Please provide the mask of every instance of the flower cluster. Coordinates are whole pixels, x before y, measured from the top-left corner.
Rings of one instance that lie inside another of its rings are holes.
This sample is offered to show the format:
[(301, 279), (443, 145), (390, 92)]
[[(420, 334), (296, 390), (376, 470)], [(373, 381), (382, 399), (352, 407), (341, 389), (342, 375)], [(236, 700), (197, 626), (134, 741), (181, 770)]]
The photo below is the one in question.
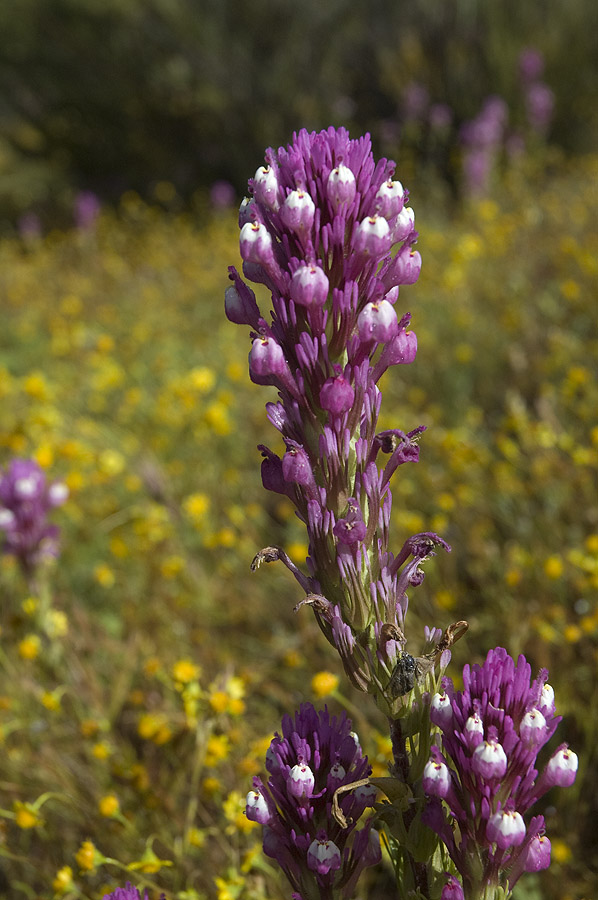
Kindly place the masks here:
[[(247, 817), (264, 825), (263, 847), (265, 854), (277, 860), (293, 887), (303, 900), (334, 896), (351, 897), (358, 878), (364, 868), (381, 861), (378, 834), (371, 829), (371, 819), (358, 831), (355, 825), (366, 809), (373, 804), (377, 790), (366, 783), (371, 769), (346, 716), (330, 717), (327, 709), (318, 711), (310, 704), (303, 704), (293, 719), (285, 715), (282, 724), (282, 735), (275, 734), (266, 756), (266, 767), (270, 775), (266, 786), (259, 777), (254, 778), (254, 790), (247, 795)], [(343, 787), (360, 781), (364, 783), (344, 792)], [(336, 794), (340, 815), (332, 814)]]
[[(119, 887), (109, 894), (105, 894), (102, 900), (148, 900), (147, 889), (142, 896), (137, 888), (133, 886), (129, 881), (124, 888)], [(161, 894), (161, 900), (164, 900), (164, 894)]]
[(43, 470), (34, 460), (13, 459), (4, 473), (0, 473), (0, 528), (4, 533), (3, 551), (17, 558), (25, 574), (29, 576), (34, 572), (36, 566), (43, 558), (58, 556), (58, 526), (48, 524), (47, 517), (49, 511), (65, 502), (69, 493), (66, 485), (60, 482), (47, 483)]
[[(483, 666), (464, 667), (462, 691), (455, 691), (449, 678), (444, 680), (444, 692), (432, 697), (430, 718), (442, 733), (442, 748), (434, 747), (423, 776), (423, 786), (430, 799), (424, 818), (443, 840), (462, 879), (466, 897), (477, 897), (481, 886), (498, 884), (500, 873), (504, 872), (511, 888), (523, 872), (547, 868), (550, 862), (550, 842), (544, 833), (544, 817), (538, 814), (525, 823), (524, 817), (536, 801), (554, 786), (570, 786), (576, 778), (577, 756), (563, 743), (550, 758), (539, 777), (536, 762), (539, 752), (553, 735), (561, 718), (555, 715), (554, 691), (547, 682), (548, 673), (543, 669), (531, 683), (531, 667), (522, 655), (516, 663), (502, 647), (490, 651)], [(449, 808), (449, 819), (441, 801)]]
[[(415, 243), (414, 216), (402, 184), (393, 178), (394, 162), (373, 159), (368, 136), (352, 141), (344, 129), (331, 129), (318, 133), (299, 132), (289, 147), (265, 153), (267, 165), (259, 168), (250, 183), (251, 198), (240, 209), (240, 248), (245, 279), (267, 286), (272, 298), (271, 322), (262, 317), (254, 293), (232, 266), (224, 304), (229, 320), (253, 327), (249, 366), (252, 381), (277, 387), (280, 400), (266, 404), (269, 418), (282, 437), (285, 451), (280, 455), (261, 445), (263, 486), (291, 498), (309, 536), (308, 576), (301, 572), (280, 548), (266, 548), (254, 562), (282, 560), (298, 579), (326, 637), (338, 650), (352, 684), (381, 698), (403, 649), (408, 587), (422, 582), (421, 562), (445, 542), (431, 532), (410, 537), (396, 556), (388, 549), (391, 496), (389, 482), (398, 465), (419, 459), (417, 441), (424, 428), (375, 432), (382, 398), (377, 384), (388, 367), (414, 361), (418, 341), (409, 327), (410, 313), (396, 314), (399, 287), (416, 282), (422, 262)], [(381, 468), (378, 457), (388, 455)]]

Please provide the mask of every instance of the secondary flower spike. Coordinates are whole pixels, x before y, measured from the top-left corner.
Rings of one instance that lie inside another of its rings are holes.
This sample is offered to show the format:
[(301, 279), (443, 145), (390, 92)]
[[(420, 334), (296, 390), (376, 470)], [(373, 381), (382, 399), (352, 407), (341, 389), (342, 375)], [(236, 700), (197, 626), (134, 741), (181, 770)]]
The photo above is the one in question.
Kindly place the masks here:
[(3, 551), (13, 555), (17, 558), (25, 575), (31, 576), (37, 565), (45, 558), (58, 556), (58, 547), (59, 528), (48, 523), (47, 516), (52, 509), (63, 504), (68, 496), (68, 487), (61, 482), (47, 483), (43, 469), (33, 460), (13, 459), (4, 473), (0, 469), (0, 532), (4, 533)]
[(298, 896), (306, 900), (319, 900), (324, 897), (350, 898), (354, 896), (355, 885), (363, 869), (380, 861), (381, 855), (378, 834), (371, 828), (372, 820), (368, 819), (359, 831), (355, 826), (366, 809), (373, 805), (377, 791), (367, 783), (338, 794), (338, 804), (347, 824), (343, 827), (333, 813), (333, 798), (338, 789), (367, 778), (371, 769), (345, 714), (338, 718), (330, 716), (327, 709), (318, 711), (310, 704), (303, 704), (293, 719), (286, 715), (282, 722), (282, 735), (275, 734), (266, 756), (266, 767), (270, 775), (266, 785), (258, 776), (253, 781), (254, 788), (247, 796), (246, 814), (248, 818), (263, 825), (263, 847), (265, 854), (278, 862)]
[[(507, 881), (510, 890), (523, 872), (547, 868), (550, 862), (550, 843), (544, 834), (544, 818), (539, 815), (526, 820), (525, 816), (537, 800), (553, 786), (569, 786), (574, 782), (578, 757), (564, 743), (557, 748), (538, 776), (537, 756), (554, 734), (561, 718), (555, 715), (554, 692), (547, 683), (548, 673), (544, 670), (531, 682), (531, 666), (521, 654), (516, 664), (503, 647), (490, 650), (483, 665), (465, 666), (463, 673), (463, 691), (456, 691), (448, 678), (444, 679), (445, 693), (432, 699), (430, 718), (442, 731), (441, 747), (432, 747), (432, 756), (424, 772), (423, 786), (430, 799), (423, 819), (443, 840), (462, 879), (466, 897), (477, 897), (480, 890)], [(453, 820), (458, 827), (459, 839), (455, 839)], [(448, 819), (442, 800), (450, 812)]]
[(352, 684), (375, 695), (382, 708), (393, 716), (405, 701), (389, 696), (387, 688), (406, 639), (395, 643), (392, 654), (379, 641), (385, 625), (404, 636), (409, 590), (423, 581), (422, 563), (446, 543), (432, 532), (401, 539), (402, 549), (393, 555), (388, 543), (392, 499), (389, 480), (402, 463), (418, 461), (421, 427), (376, 433), (382, 397), (377, 383), (388, 367), (413, 362), (418, 347), (409, 312), (399, 308), (400, 288), (416, 282), (422, 261), (414, 247), (417, 237), (407, 191), (394, 176), (395, 164), (387, 159), (374, 160), (368, 135), (352, 141), (346, 129), (330, 129), (318, 133), (298, 132), (289, 147), (266, 151), (266, 162), (249, 182), (250, 197), (244, 201), (239, 212), (240, 246), (245, 280), (265, 285), (271, 293), (271, 316), (263, 316), (252, 290), (232, 266), (224, 309), (232, 322), (251, 326), (250, 377), (256, 383), (277, 387), (279, 401), (267, 404), (268, 416), (282, 438), (279, 453), (261, 444), (263, 486), (291, 498), (309, 537), (308, 573), (304, 575), (282, 550), (268, 548), (254, 559), (254, 569), (263, 561), (282, 560), (296, 576), (327, 639), (337, 648)]

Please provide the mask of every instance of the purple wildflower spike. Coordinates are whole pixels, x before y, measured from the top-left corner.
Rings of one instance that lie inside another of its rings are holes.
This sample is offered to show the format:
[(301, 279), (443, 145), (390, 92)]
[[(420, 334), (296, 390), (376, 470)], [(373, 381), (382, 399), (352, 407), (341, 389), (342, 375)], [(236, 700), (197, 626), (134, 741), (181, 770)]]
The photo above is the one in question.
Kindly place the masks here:
[[(239, 212), (240, 248), (245, 279), (268, 286), (273, 306), (268, 322), (258, 310), (254, 294), (232, 266), (225, 306), (229, 320), (251, 326), (250, 377), (256, 383), (276, 387), (280, 401), (268, 405), (268, 416), (281, 435), (287, 452), (280, 456), (262, 446), (264, 487), (290, 497), (307, 529), (309, 542), (308, 575), (300, 579), (307, 593), (326, 598), (327, 604), (310, 604), (323, 632), (339, 651), (347, 674), (355, 686), (373, 692), (384, 711), (396, 716), (408, 700), (390, 697), (386, 689), (392, 671), (378, 652), (376, 632), (385, 624), (403, 628), (409, 590), (423, 581), (421, 563), (445, 543), (435, 537), (415, 536), (394, 556), (388, 547), (392, 497), (389, 483), (399, 465), (419, 459), (416, 438), (424, 427), (405, 433), (396, 429), (388, 439), (376, 434), (381, 398), (377, 383), (388, 367), (412, 363), (418, 350), (415, 334), (409, 330), (410, 313), (398, 310), (399, 286), (416, 282), (422, 262), (414, 246), (417, 236), (406, 190), (394, 176), (395, 164), (388, 160), (374, 161), (368, 136), (352, 141), (345, 129), (298, 133), (289, 146), (266, 151), (266, 162), (249, 182), (251, 199), (244, 201)], [(379, 469), (376, 459), (380, 450), (390, 456)], [(333, 625), (322, 610), (336, 609)]]
[[(555, 715), (553, 692), (545, 689), (548, 673), (544, 670), (531, 682), (531, 667), (522, 655), (516, 662), (500, 647), (489, 652), (483, 666), (464, 666), (462, 691), (455, 690), (450, 679), (444, 678), (445, 693), (432, 700), (431, 720), (441, 729), (441, 749), (435, 747), (424, 773), (424, 788), (430, 799), (423, 818), (445, 843), (469, 896), (477, 896), (476, 891), (506, 879), (511, 889), (523, 871), (536, 871), (549, 865), (550, 843), (544, 836), (544, 819), (537, 815), (526, 824), (525, 816), (537, 800), (553, 786), (567, 786), (573, 783), (577, 767), (577, 756), (564, 744), (557, 749), (538, 778), (537, 756), (553, 735), (561, 718)], [(452, 828), (441, 806), (441, 798), (445, 801), (461, 835), (458, 842), (454, 840)], [(450, 784), (446, 781), (444, 766), (450, 771)]]
[(364, 827), (357, 831), (357, 822), (367, 808), (373, 804), (375, 791), (359, 789), (342, 792), (338, 795), (338, 804), (347, 824), (344, 828), (332, 813), (332, 801), (338, 788), (366, 778), (372, 771), (351, 728), (351, 723), (344, 713), (340, 718), (330, 716), (327, 709), (318, 711), (310, 704), (303, 704), (293, 718), (285, 716), (282, 722), (282, 734), (275, 735), (265, 758), (269, 777), (266, 784), (257, 776), (253, 781), (254, 790), (248, 794), (246, 811), (248, 818), (263, 825), (263, 847), (265, 854), (277, 860), (295, 892), (304, 897), (334, 896), (350, 898), (357, 879), (365, 867), (378, 863), (381, 857), (378, 836), (371, 828), (372, 820), (368, 819)]
[(133, 886), (129, 881), (124, 888), (120, 887), (117, 888), (112, 892), (103, 896), (102, 900), (148, 900), (148, 894), (146, 889), (142, 896), (137, 888)]
[(61, 482), (47, 483), (45, 475), (40, 466), (33, 460), (14, 459), (4, 473), (0, 472), (0, 529), (4, 534), (3, 552), (14, 555), (18, 560), (25, 575), (31, 578), (37, 565), (45, 558), (58, 556), (59, 548), (59, 528), (48, 523), (47, 516), (52, 509), (64, 503), (68, 496), (68, 488)]

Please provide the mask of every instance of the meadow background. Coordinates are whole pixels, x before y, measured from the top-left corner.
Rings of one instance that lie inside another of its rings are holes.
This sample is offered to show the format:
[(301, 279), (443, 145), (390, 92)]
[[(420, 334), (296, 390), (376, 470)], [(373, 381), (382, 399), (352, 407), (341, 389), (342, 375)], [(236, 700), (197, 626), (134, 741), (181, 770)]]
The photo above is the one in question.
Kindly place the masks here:
[[(27, 0), (20, 12), (3, 3), (0, 66), (0, 467), (14, 457), (35, 458), (51, 478), (65, 480), (71, 497), (52, 517), (62, 531), (61, 557), (27, 582), (10, 555), (0, 558), (0, 897), (94, 900), (128, 879), (172, 900), (279, 900), (287, 891), (260, 849), (260, 829), (244, 817), (244, 797), (282, 715), (308, 699), (348, 710), (379, 775), (391, 756), (384, 723), (346, 683), (307, 610), (294, 614), (297, 586), (281, 566), (248, 571), (253, 554), (264, 545), (281, 544), (296, 560), (306, 556), (305, 536), (285, 499), (262, 491), (256, 444), (275, 440), (264, 411), (269, 392), (248, 382), (248, 337), (223, 317), (228, 264), (238, 264), (236, 209), (267, 145), (286, 143), (294, 129), (346, 125), (354, 136), (369, 129), (376, 153), (394, 157), (415, 211), (424, 265), (419, 283), (402, 291), (420, 342), (416, 362), (384, 376), (381, 428), (426, 426), (419, 463), (395, 476), (393, 520), (396, 547), (415, 531), (438, 530), (454, 549), (432, 561), (409, 613), (413, 641), (429, 625), (468, 619), (469, 634), (455, 647), (452, 674), (499, 644), (549, 669), (563, 723), (559, 731), (581, 757), (576, 786), (549, 794), (543, 806), (554, 851), (551, 869), (520, 881), (516, 900), (593, 900), (598, 894), (595, 823), (598, 812), (598, 382), (598, 34), (596, 5), (588, 0), (491, 4), (470, 0), (350, 3), (193, 2), (189, 0)], [(551, 115), (536, 119), (518, 60), (527, 47), (542, 54), (545, 69), (535, 77), (552, 95)], [(392, 896), (383, 871), (363, 882), (360, 897)]]

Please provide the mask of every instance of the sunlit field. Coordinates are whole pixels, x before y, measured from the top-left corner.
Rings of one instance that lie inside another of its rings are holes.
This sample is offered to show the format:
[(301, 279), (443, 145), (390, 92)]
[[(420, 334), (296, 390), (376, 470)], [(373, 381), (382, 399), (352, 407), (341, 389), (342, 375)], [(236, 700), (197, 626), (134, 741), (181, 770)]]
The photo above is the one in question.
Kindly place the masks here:
[[(247, 371), (249, 336), (226, 320), (222, 306), (228, 265), (239, 265), (236, 212), (175, 216), (126, 194), (118, 212), (105, 212), (91, 228), (0, 242), (0, 398), (0, 467), (16, 457), (37, 460), (51, 480), (65, 481), (70, 497), (50, 518), (61, 528), (61, 555), (27, 580), (10, 554), (1, 558), (0, 707), (0, 897), (95, 899), (128, 880), (170, 900), (276, 900), (289, 895), (272, 862), (261, 854), (261, 828), (244, 816), (245, 797), (281, 717), (305, 699), (347, 709), (378, 774), (384, 774), (391, 754), (385, 724), (347, 683), (307, 607), (294, 614), (299, 589), (281, 565), (249, 571), (256, 550), (275, 543), (300, 562), (307, 554), (304, 531), (286, 498), (262, 490), (258, 443), (279, 448), (263, 408), (271, 390), (250, 383)], [(392, 368), (384, 377), (381, 429), (426, 427), (419, 462), (396, 473), (392, 522), (396, 547), (414, 532), (436, 530), (453, 548), (431, 561), (411, 607), (412, 634), (466, 618), (470, 630), (454, 651), (453, 678), (465, 661), (479, 661), (497, 644), (549, 670), (563, 722), (559, 733), (579, 754), (580, 770), (575, 786), (540, 803), (552, 841), (553, 867), (518, 884), (517, 900), (591, 900), (598, 895), (595, 825), (598, 808), (598, 403), (598, 157), (586, 157), (529, 182), (514, 171), (495, 192), (440, 217), (420, 184), (409, 184), (424, 265), (419, 283), (401, 289), (420, 345), (415, 364)], [(380, 896), (384, 889), (365, 877), (360, 896)]]

